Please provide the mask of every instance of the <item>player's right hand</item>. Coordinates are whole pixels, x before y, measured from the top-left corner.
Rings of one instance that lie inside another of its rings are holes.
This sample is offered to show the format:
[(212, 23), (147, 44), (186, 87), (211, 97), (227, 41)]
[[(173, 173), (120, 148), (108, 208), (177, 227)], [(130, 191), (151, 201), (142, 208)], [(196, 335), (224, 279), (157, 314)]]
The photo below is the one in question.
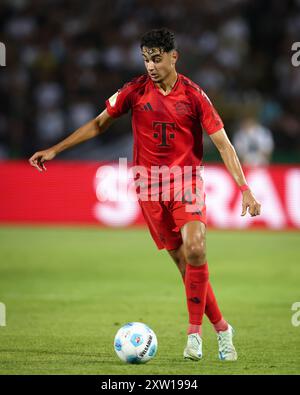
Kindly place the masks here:
[(52, 150), (51, 148), (46, 150), (36, 152), (29, 160), (30, 165), (34, 167), (39, 171), (42, 172), (43, 170), (45, 171), (47, 170), (44, 164), (45, 160), (46, 161), (52, 160), (56, 155), (56, 153), (53, 148)]

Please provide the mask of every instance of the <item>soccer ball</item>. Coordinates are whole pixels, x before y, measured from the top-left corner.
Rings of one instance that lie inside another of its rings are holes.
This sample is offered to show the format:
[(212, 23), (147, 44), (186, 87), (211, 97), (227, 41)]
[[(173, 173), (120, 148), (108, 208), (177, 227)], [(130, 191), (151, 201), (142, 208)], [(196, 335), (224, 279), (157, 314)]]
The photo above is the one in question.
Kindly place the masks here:
[(157, 338), (153, 330), (143, 323), (137, 322), (132, 322), (126, 324), (120, 328), (116, 334), (114, 341), (114, 348), (116, 353), (121, 360), (128, 363), (135, 364), (145, 363), (154, 357), (157, 351)]

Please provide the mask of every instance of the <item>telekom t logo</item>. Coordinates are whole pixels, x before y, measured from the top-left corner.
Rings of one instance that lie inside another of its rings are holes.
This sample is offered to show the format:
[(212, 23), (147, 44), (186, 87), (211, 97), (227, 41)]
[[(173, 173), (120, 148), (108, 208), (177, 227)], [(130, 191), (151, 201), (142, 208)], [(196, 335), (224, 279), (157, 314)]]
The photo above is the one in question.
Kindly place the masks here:
[[(167, 122), (153, 121), (152, 125), (154, 130), (156, 130), (153, 134), (154, 138), (160, 138), (160, 142), (159, 147), (167, 147), (171, 145), (169, 143), (168, 145), (169, 139), (174, 139), (175, 137), (175, 133), (171, 131), (176, 129), (176, 124), (173, 122)], [(168, 131), (168, 126), (170, 127)]]
[(4, 44), (5, 43), (0, 42), (0, 66), (6, 66), (6, 48)]

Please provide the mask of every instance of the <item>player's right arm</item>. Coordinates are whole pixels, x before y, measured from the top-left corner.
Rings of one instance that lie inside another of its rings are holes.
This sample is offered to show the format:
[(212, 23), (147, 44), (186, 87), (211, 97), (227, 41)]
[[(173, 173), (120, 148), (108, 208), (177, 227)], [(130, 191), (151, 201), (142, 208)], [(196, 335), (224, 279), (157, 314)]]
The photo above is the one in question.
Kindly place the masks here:
[(113, 117), (109, 115), (108, 111), (105, 109), (101, 114), (84, 125), (75, 131), (70, 135), (66, 138), (57, 144), (45, 150), (36, 152), (29, 160), (29, 163), (39, 171), (41, 172), (46, 169), (44, 162), (54, 159), (56, 155), (63, 151), (81, 143), (90, 139), (102, 133), (113, 123), (114, 119)]

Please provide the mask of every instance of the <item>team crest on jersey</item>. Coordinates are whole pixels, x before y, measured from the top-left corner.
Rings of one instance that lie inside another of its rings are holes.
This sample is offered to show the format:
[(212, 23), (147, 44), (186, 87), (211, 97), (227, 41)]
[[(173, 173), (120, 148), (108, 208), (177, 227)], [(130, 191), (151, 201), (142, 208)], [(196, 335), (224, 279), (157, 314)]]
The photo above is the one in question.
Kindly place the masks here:
[(175, 105), (175, 109), (177, 113), (177, 114), (182, 115), (188, 114), (190, 111), (190, 107), (191, 107), (189, 103), (182, 101), (178, 101)]

